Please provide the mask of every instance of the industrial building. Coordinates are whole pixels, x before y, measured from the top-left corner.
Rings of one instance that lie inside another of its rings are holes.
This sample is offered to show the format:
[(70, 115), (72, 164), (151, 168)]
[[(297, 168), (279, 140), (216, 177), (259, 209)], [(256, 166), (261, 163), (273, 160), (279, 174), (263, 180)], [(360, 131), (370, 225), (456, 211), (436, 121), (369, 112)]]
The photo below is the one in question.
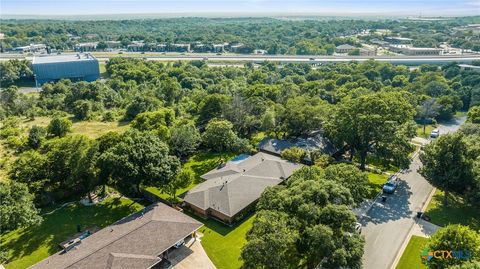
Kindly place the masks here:
[(397, 53), (401, 53), (405, 55), (412, 56), (429, 56), (442, 55), (443, 53), (443, 49), (439, 48), (424, 48), (414, 47), (407, 45), (390, 45), (389, 48), (392, 51)]
[(100, 76), (98, 60), (90, 54), (71, 54), (69, 55), (51, 55), (34, 57), (32, 64), (37, 87), (45, 83), (50, 82), (57, 81), (61, 79), (69, 79), (73, 81), (96, 81)]

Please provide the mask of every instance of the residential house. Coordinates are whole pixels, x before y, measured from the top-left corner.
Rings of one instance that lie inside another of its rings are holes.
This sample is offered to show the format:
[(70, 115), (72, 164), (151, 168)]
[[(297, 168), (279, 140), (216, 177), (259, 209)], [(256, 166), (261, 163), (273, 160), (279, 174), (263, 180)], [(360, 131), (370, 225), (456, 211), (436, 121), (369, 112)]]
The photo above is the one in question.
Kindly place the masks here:
[(109, 226), (85, 238), (75, 238), (70, 241), (74, 245), (49, 257), (30, 267), (32, 269), (62, 269), (66, 268), (87, 269), (119, 269), (123, 268), (136, 269), (158, 268), (163, 259), (168, 259), (169, 250), (178, 243), (195, 235), (196, 230), (200, 228), (203, 224), (190, 217), (162, 203), (156, 203)]
[[(314, 151), (319, 151), (324, 154), (336, 157), (338, 151), (330, 140), (329, 140), (324, 136), (322, 131), (316, 131), (307, 135), (303, 135), (298, 137), (287, 139), (279, 139), (266, 137), (259, 143), (257, 147), (260, 152), (263, 152), (277, 156), (281, 156), (282, 152), (288, 148), (297, 147), (301, 148), (310, 153)], [(312, 163), (310, 156), (306, 156), (304, 160), (305, 163), (310, 164)]]
[(281, 183), (293, 174), (293, 172), (302, 167), (302, 165), (284, 160), (279, 157), (266, 153), (260, 152), (241, 161), (231, 161), (221, 165), (215, 169), (201, 176), (205, 181), (201, 183), (189, 191), (184, 198), (185, 206), (198, 215), (213, 218), (229, 224), (234, 222), (239, 219), (253, 207), (265, 188), (277, 185)]

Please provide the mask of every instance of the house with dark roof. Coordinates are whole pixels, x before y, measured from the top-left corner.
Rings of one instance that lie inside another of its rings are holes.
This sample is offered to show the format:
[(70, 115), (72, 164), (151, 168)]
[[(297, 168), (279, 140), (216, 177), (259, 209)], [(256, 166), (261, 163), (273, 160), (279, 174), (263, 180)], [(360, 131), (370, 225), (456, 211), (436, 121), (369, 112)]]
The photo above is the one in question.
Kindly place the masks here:
[[(310, 153), (313, 151), (320, 151), (324, 154), (334, 156), (338, 151), (331, 141), (324, 136), (322, 131), (316, 131), (307, 135), (303, 135), (298, 137), (287, 139), (279, 139), (267, 137), (260, 141), (257, 147), (259, 151), (278, 156), (281, 156), (282, 152), (288, 148), (297, 147), (301, 148)], [(307, 156), (304, 161), (305, 163), (309, 164), (312, 162), (309, 156)]]
[(212, 217), (225, 223), (232, 223), (250, 208), (257, 201), (261, 194), (267, 187), (277, 185), (281, 183), (293, 174), (293, 172), (302, 167), (302, 165), (284, 160), (277, 156), (261, 152), (247, 158), (240, 162), (228, 162), (201, 176), (205, 181), (201, 183), (189, 191), (184, 198), (185, 206), (191, 209), (198, 215), (206, 217)]
[(162, 203), (156, 203), (109, 226), (83, 239), (76, 240), (76, 245), (68, 251), (64, 250), (53, 255), (30, 267), (34, 269), (52, 268), (57, 269), (69, 268), (82, 269), (118, 269), (122, 268), (137, 269), (155, 268), (164, 259), (168, 258), (168, 251), (179, 242), (192, 236), (203, 224), (186, 215)]

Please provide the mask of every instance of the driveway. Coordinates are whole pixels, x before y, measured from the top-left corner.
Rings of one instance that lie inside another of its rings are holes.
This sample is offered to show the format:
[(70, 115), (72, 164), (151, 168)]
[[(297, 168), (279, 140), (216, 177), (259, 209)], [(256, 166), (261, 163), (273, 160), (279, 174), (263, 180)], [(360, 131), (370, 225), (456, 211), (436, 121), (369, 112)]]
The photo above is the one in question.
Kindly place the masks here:
[(169, 259), (172, 263), (174, 269), (196, 269), (200, 268), (205, 269), (216, 269), (216, 268), (208, 257), (201, 244), (200, 239), (197, 238), (197, 240), (192, 239), (187, 242), (181, 247), (173, 251), (169, 255)]
[[(399, 175), (400, 180), (400, 184), (395, 194), (387, 196), (387, 201), (383, 204), (378, 198), (367, 213), (360, 221), (363, 227), (362, 232), (366, 240), (363, 259), (364, 259), (364, 268), (373, 269), (389, 269), (392, 265), (402, 245), (408, 236), (415, 223), (415, 214), (422, 209), (430, 194), (434, 188), (416, 171), (423, 165), (416, 154), (408, 170)], [(464, 117), (439, 125), (440, 134), (455, 132), (465, 120), (465, 116)]]

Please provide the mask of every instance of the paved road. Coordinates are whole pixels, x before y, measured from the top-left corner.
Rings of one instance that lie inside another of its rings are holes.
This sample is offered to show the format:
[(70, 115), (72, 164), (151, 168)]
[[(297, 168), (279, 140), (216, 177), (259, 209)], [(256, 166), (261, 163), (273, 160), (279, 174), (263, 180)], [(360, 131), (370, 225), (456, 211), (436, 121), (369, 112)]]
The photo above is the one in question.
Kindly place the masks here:
[[(400, 185), (394, 195), (389, 195), (385, 204), (377, 200), (365, 217), (361, 219), (362, 227), (362, 232), (366, 240), (364, 258), (364, 268), (369, 269), (389, 269), (408, 234), (415, 222), (414, 217), (417, 211), (421, 210), (433, 188), (417, 171), (421, 165), (419, 158), (415, 156), (408, 170), (400, 175)], [(465, 116), (461, 118), (444, 124), (439, 125), (440, 134), (443, 134), (456, 131), (465, 120)]]

